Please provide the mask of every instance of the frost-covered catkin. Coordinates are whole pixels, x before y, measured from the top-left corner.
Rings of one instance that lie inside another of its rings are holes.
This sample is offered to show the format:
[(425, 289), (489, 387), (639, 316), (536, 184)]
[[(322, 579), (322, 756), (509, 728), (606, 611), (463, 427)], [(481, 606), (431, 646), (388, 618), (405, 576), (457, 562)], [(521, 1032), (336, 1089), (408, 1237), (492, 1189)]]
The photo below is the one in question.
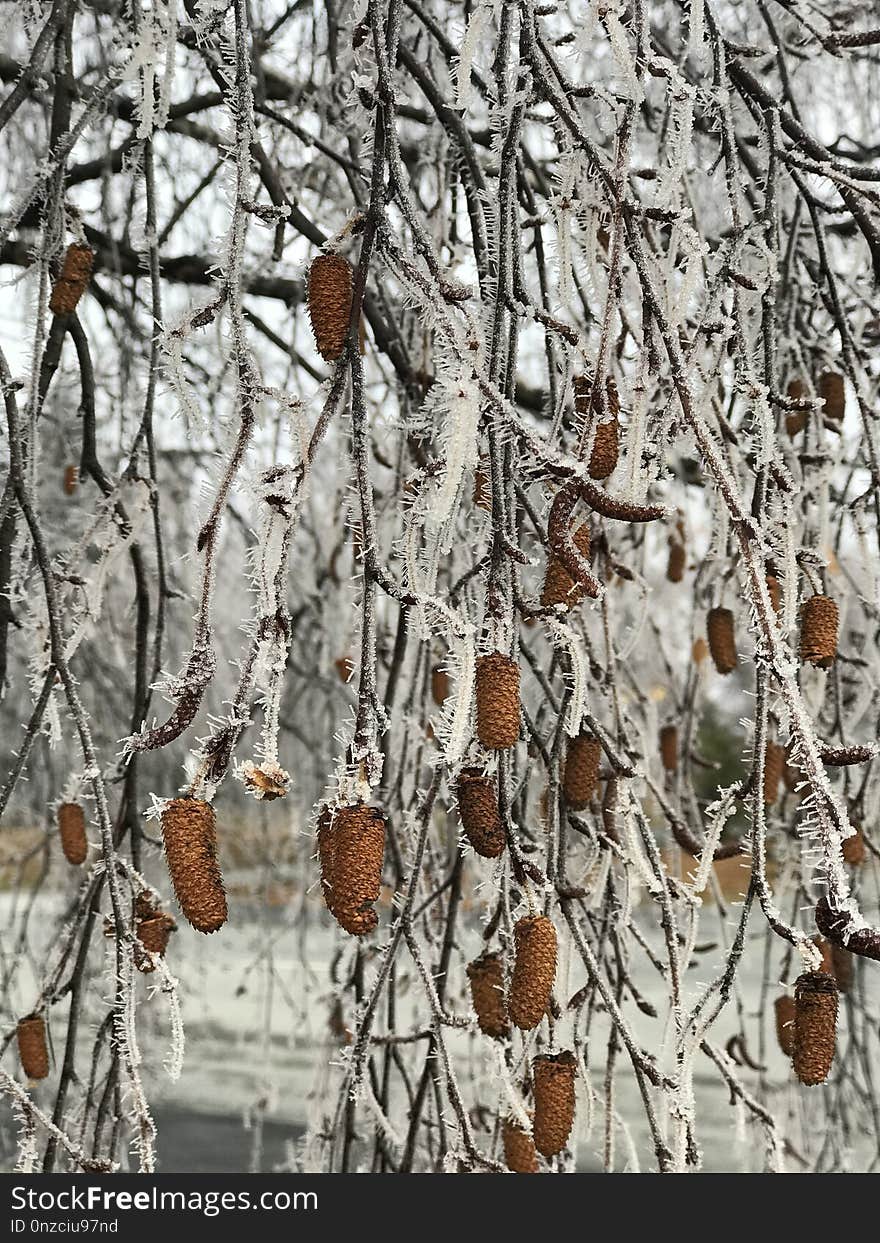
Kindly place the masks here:
[(364, 803), (358, 803), (345, 807), (323, 809), (318, 822), (318, 844), (323, 890), (327, 908), (343, 929), (353, 935), (361, 936), (375, 930), (379, 917), (373, 907), (380, 894), (385, 841), (385, 821), (380, 810)]
[(66, 802), (60, 804), (57, 811), (57, 821), (62, 850), (67, 861), (73, 866), (78, 866), (85, 862), (88, 851), (84, 810), (79, 803)]
[(87, 244), (73, 243), (68, 247), (59, 273), (52, 288), (49, 306), (53, 315), (60, 316), (72, 314), (90, 281), (95, 254)]
[(590, 732), (583, 732), (569, 740), (566, 757), (563, 781), (563, 790), (568, 807), (572, 810), (583, 810), (588, 806), (597, 788), (602, 750), (599, 740)]
[(217, 856), (216, 820), (213, 805), (202, 800), (191, 798), (176, 798), (165, 804), (160, 816), (167, 864), (176, 896), (185, 917), (197, 931), (213, 934), (225, 924), (228, 912), (224, 887)]
[(543, 915), (522, 917), (514, 926), (515, 958), (510, 990), (508, 1010), (513, 1023), (522, 1030), (531, 1030), (539, 1024), (547, 1010), (555, 977), (557, 954), (557, 941), (555, 928), (551, 920)]
[(800, 653), (802, 661), (822, 669), (829, 668), (837, 655), (839, 612), (836, 602), (826, 595), (816, 594), (806, 600), (803, 606), (801, 620)]
[(575, 1114), (575, 1091), (576, 1059), (569, 1050), (554, 1054), (542, 1054), (533, 1059), (534, 1097), (535, 1106), (534, 1119), (534, 1139), (537, 1150), (546, 1157), (552, 1157), (564, 1149), (571, 1133)]
[(476, 686), (477, 734), (482, 747), (493, 750), (509, 749), (517, 744), (520, 725), (519, 668), (514, 660), (500, 652), (495, 652), (479, 659), (477, 663)]
[(31, 1015), (19, 1020), (16, 1033), (19, 1055), (22, 1067), (29, 1080), (40, 1080), (46, 1078), (49, 1073), (49, 1061), (45, 1022), (42, 1015)]
[(802, 974), (795, 983), (795, 1023), (793, 1053), (793, 1066), (798, 1079), (805, 1085), (812, 1086), (824, 1083), (830, 1071), (835, 1050), (838, 992), (834, 977), (823, 970)]
[(843, 376), (839, 372), (827, 371), (820, 376), (818, 387), (819, 397), (824, 401), (824, 417), (833, 422), (841, 422), (845, 412), (845, 385)]
[(470, 984), (472, 1001), (480, 1029), (485, 1034), (494, 1039), (505, 1039), (509, 1029), (504, 992), (503, 962), (500, 953), (488, 951), (467, 965), (467, 974)]
[(482, 857), (491, 859), (499, 857), (505, 848), (506, 836), (500, 814), (494, 779), (485, 775), (478, 768), (466, 768), (460, 772), (457, 783), (457, 795), (460, 819), (467, 838), (475, 852)]
[(738, 665), (735, 635), (734, 617), (731, 610), (721, 606), (710, 609), (707, 619), (707, 634), (710, 653), (718, 673), (724, 675), (731, 673)]
[(308, 282), (309, 311), (317, 348), (323, 359), (328, 362), (337, 360), (342, 354), (345, 344), (351, 310), (352, 290), (352, 269), (348, 261), (341, 255), (330, 253), (317, 256), (309, 269)]
[(676, 772), (678, 765), (679, 746), (678, 739), (678, 729), (676, 725), (671, 723), (663, 726), (659, 733), (659, 746), (663, 768), (668, 772)]
[(539, 1162), (533, 1137), (513, 1118), (508, 1118), (503, 1122), (502, 1135), (505, 1163), (509, 1172), (525, 1174), (534, 1174), (539, 1172)]
[[(542, 608), (564, 605), (569, 609), (575, 607), (584, 597), (583, 587), (575, 581), (556, 555), (551, 554), (548, 558), (544, 582), (540, 601)], [(588, 523), (583, 523), (577, 529), (572, 537), (572, 541), (584, 561), (589, 563), (590, 555), (590, 531)]]

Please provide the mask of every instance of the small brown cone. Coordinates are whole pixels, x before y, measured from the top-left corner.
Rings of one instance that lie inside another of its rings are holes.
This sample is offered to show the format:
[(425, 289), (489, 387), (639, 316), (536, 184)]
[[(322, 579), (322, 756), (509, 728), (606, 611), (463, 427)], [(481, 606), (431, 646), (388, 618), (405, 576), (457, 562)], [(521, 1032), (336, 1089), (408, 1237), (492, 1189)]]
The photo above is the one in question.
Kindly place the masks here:
[(57, 820), (62, 849), (66, 859), (72, 866), (79, 866), (85, 861), (88, 851), (85, 823), (84, 809), (77, 803), (66, 802), (59, 805), (57, 812)]
[(845, 386), (843, 376), (836, 372), (824, 372), (820, 377), (818, 387), (819, 396), (824, 400), (824, 416), (835, 423), (843, 419), (845, 411)]
[(807, 418), (807, 412), (803, 410), (797, 410), (786, 413), (785, 420), (785, 428), (789, 437), (793, 438), (806, 428)]
[(703, 663), (709, 653), (708, 645), (706, 641), (702, 636), (698, 636), (694, 641), (692, 647), (692, 658), (695, 664), (699, 665)]
[[(582, 600), (584, 594), (581, 585), (576, 583), (557, 557), (551, 554), (548, 559), (540, 603), (542, 607), (552, 607), (562, 603), (571, 609)], [(572, 540), (582, 559), (588, 562), (590, 558), (590, 531), (588, 523), (583, 523), (574, 533)]]
[(583, 810), (588, 806), (596, 790), (602, 751), (600, 741), (589, 732), (583, 732), (573, 738), (569, 739), (563, 779), (563, 790), (567, 805), (572, 810)]
[(794, 1045), (794, 1033), (795, 1003), (794, 998), (787, 994), (777, 997), (774, 1003), (776, 1034), (780, 1049), (786, 1057), (791, 1058)]
[(832, 944), (832, 963), (833, 973), (839, 992), (845, 994), (851, 991), (854, 980), (855, 959), (853, 954), (843, 946)]
[(717, 671), (723, 675), (729, 674), (736, 668), (738, 661), (736, 647), (733, 612), (725, 607), (715, 607), (709, 611), (707, 619), (707, 633), (709, 648)]
[[(164, 913), (156, 913), (145, 919), (140, 920), (136, 926), (137, 942), (150, 954), (165, 955), (171, 933), (175, 927), (174, 919)], [(135, 950), (135, 964), (142, 973), (151, 973), (155, 968), (147, 953), (139, 953), (136, 945)]]
[(318, 255), (312, 263), (308, 275), (308, 296), (310, 317), (318, 351), (325, 361), (335, 361), (342, 355), (348, 331), (352, 294), (352, 267), (344, 257), (333, 253)]
[(857, 828), (855, 833), (842, 841), (842, 851), (845, 862), (852, 866), (859, 866), (864, 863), (867, 856), (867, 849), (861, 828)]
[(784, 747), (772, 740), (768, 740), (765, 748), (763, 783), (763, 797), (765, 804), (770, 805), (775, 804), (778, 797), (780, 784), (783, 780), (786, 752)]
[(534, 1141), (531, 1135), (523, 1129), (516, 1120), (509, 1118), (503, 1122), (502, 1134), (505, 1164), (510, 1172), (524, 1174), (535, 1174), (539, 1172), (539, 1164)]
[(94, 253), (88, 245), (74, 243), (69, 246), (65, 254), (61, 269), (52, 289), (49, 306), (53, 315), (59, 316), (71, 314), (75, 309), (90, 280), (94, 259)]
[(362, 802), (351, 806), (333, 809), (325, 808), (318, 820), (318, 844), (324, 894), (328, 909), (343, 929), (353, 935), (360, 936), (371, 932), (378, 925), (378, 917), (372, 906), (379, 898), (385, 841), (385, 824), (383, 814), (377, 809)]
[(666, 576), (668, 581), (678, 584), (683, 579), (686, 567), (686, 548), (680, 541), (670, 538)]
[(205, 801), (191, 798), (176, 798), (168, 802), (163, 809), (161, 818), (166, 860), (176, 896), (185, 917), (196, 930), (206, 933), (214, 933), (227, 921), (227, 902), (217, 856), (216, 820), (213, 806)]
[(795, 1027), (793, 1057), (794, 1070), (801, 1083), (812, 1086), (823, 1083), (829, 1074), (835, 1051), (835, 1045), (838, 996), (836, 983), (830, 974), (820, 971), (805, 973), (797, 979), (795, 993)]
[(779, 580), (773, 575), (766, 575), (766, 582), (767, 589), (773, 609), (776, 614), (780, 612), (782, 601), (782, 589)]
[(485, 858), (498, 858), (506, 846), (506, 836), (500, 816), (498, 801), (494, 780), (475, 768), (466, 768), (460, 772), (457, 783), (457, 795), (460, 819), (469, 843), (477, 854)]
[(663, 767), (668, 772), (676, 772), (678, 765), (678, 728), (673, 724), (667, 724), (660, 729), (659, 736), (659, 746)]
[(49, 1062), (45, 1022), (41, 1015), (31, 1015), (20, 1020), (17, 1026), (17, 1039), (20, 1061), (26, 1076), (31, 1080), (41, 1080), (49, 1075)]
[(619, 456), (619, 431), (617, 419), (600, 423), (596, 427), (588, 469), (591, 478), (598, 480), (603, 480), (609, 477), (616, 468)]
[(70, 496), (75, 493), (77, 488), (79, 475), (77, 466), (73, 464), (69, 464), (65, 467), (63, 484), (65, 495)]
[(520, 722), (519, 668), (514, 660), (499, 651), (478, 659), (476, 675), (476, 708), (478, 737), (482, 746), (488, 749), (502, 750), (515, 746), (518, 741)]
[(513, 1023), (522, 1030), (531, 1030), (537, 1026), (547, 1011), (556, 971), (557, 941), (555, 929), (550, 919), (544, 916), (525, 916), (514, 925), (515, 955), (508, 1010)]
[(348, 656), (337, 658), (333, 663), (340, 681), (344, 683), (348, 683), (353, 672), (354, 666), (352, 659)]
[(535, 1148), (546, 1157), (552, 1157), (564, 1149), (568, 1141), (574, 1121), (576, 1062), (573, 1053), (566, 1051), (555, 1055), (545, 1054), (535, 1057), (533, 1061), (534, 1095), (535, 1106), (534, 1129)]
[(800, 653), (802, 661), (823, 669), (829, 668), (836, 657), (838, 639), (839, 613), (837, 603), (828, 596), (817, 594), (807, 599), (803, 606), (801, 620)]
[(501, 955), (496, 952), (486, 952), (466, 967), (473, 1005), (481, 1032), (495, 1039), (502, 1039), (507, 1036), (509, 1029), (504, 993), (503, 965)]
[(431, 678), (431, 689), (434, 702), (439, 706), (443, 704), (449, 695), (450, 687), (450, 680), (448, 672), (440, 666), (436, 666), (432, 669)]

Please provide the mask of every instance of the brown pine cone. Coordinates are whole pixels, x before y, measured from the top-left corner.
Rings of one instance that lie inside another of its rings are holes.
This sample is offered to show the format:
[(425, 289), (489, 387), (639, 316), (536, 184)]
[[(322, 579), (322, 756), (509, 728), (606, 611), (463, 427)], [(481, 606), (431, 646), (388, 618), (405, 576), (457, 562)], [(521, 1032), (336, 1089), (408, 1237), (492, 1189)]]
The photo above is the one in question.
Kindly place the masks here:
[(497, 795), (494, 780), (477, 768), (467, 768), (460, 771), (457, 784), (457, 794), (460, 819), (467, 838), (475, 852), (482, 857), (492, 859), (500, 856), (506, 846), (506, 836), (500, 816)]
[(79, 866), (85, 861), (88, 851), (84, 810), (78, 803), (65, 802), (59, 805), (57, 811), (57, 821), (62, 850), (67, 861), (74, 866)]
[(845, 862), (852, 866), (859, 866), (864, 863), (867, 856), (867, 850), (863, 833), (861, 828), (857, 828), (855, 833), (844, 839), (842, 843), (842, 852)]
[(726, 675), (730, 673), (736, 668), (738, 661), (736, 647), (733, 613), (728, 608), (716, 607), (709, 611), (707, 621), (707, 633), (710, 652), (719, 674)]
[(502, 1134), (505, 1163), (510, 1172), (525, 1174), (535, 1174), (539, 1172), (539, 1163), (532, 1135), (525, 1131), (516, 1120), (509, 1118), (503, 1122)]
[(26, 1076), (31, 1080), (41, 1080), (49, 1075), (49, 1061), (45, 1022), (41, 1015), (31, 1015), (20, 1020), (17, 1026), (17, 1039), (20, 1061)]
[(514, 926), (515, 958), (510, 990), (508, 1011), (514, 1024), (522, 1030), (531, 1030), (537, 1026), (547, 1011), (556, 971), (557, 941), (555, 929), (550, 919), (542, 915), (522, 917)]
[(573, 1053), (566, 1051), (554, 1055), (545, 1053), (534, 1058), (533, 1065), (535, 1112), (534, 1123), (535, 1148), (546, 1157), (551, 1157), (564, 1150), (569, 1138), (575, 1117), (575, 1086), (576, 1062)]
[[(174, 919), (164, 913), (156, 913), (145, 919), (140, 920), (136, 925), (137, 942), (149, 953), (165, 956), (171, 932), (175, 929)], [(135, 964), (140, 971), (148, 974), (154, 970), (154, 966), (147, 954), (140, 953), (135, 945)]]
[(308, 276), (308, 299), (311, 322), (318, 350), (324, 360), (329, 362), (337, 360), (343, 352), (348, 332), (352, 295), (352, 270), (348, 260), (337, 254), (330, 253), (317, 256), (312, 262)]
[(835, 372), (824, 372), (820, 377), (818, 385), (819, 396), (824, 400), (824, 417), (834, 422), (838, 422), (843, 419), (845, 411), (845, 385), (843, 376)]
[(583, 810), (588, 806), (597, 788), (602, 749), (599, 740), (589, 732), (582, 732), (575, 737), (569, 739), (563, 778), (563, 790), (567, 805), (572, 810)]
[(192, 798), (176, 798), (168, 802), (162, 810), (161, 823), (167, 864), (177, 899), (187, 920), (196, 930), (206, 933), (216, 932), (227, 920), (227, 902), (217, 856), (216, 820), (213, 806), (205, 801)]
[(666, 574), (667, 580), (673, 583), (678, 583), (682, 581), (685, 572), (687, 555), (685, 545), (676, 539), (670, 539)]
[(777, 997), (774, 1003), (776, 1034), (780, 1049), (786, 1057), (791, 1058), (794, 1045), (794, 1030), (795, 1008), (794, 998), (787, 994)]
[(323, 810), (318, 820), (318, 845), (325, 901), (329, 911), (344, 930), (355, 936), (362, 936), (376, 928), (379, 918), (373, 907), (380, 893), (385, 840), (385, 821), (380, 810), (363, 803), (358, 803), (351, 806)]
[(75, 309), (90, 280), (94, 259), (94, 253), (88, 245), (75, 243), (68, 247), (59, 274), (56, 279), (51, 293), (49, 307), (53, 315), (60, 316), (71, 314)]
[[(542, 607), (552, 607), (562, 604), (570, 608), (575, 607), (584, 597), (583, 587), (574, 580), (562, 563), (555, 555), (551, 554), (548, 559), (540, 603)], [(572, 541), (584, 561), (589, 562), (590, 556), (590, 527), (585, 521), (574, 533)]]
[(802, 661), (823, 669), (829, 668), (835, 659), (837, 651), (839, 619), (838, 605), (831, 597), (817, 594), (807, 599), (803, 606), (801, 620), (800, 653)]
[(482, 746), (488, 749), (502, 750), (515, 746), (519, 738), (520, 714), (519, 669), (515, 661), (500, 651), (478, 659), (476, 675), (476, 708), (478, 737)]
[(613, 420), (600, 423), (596, 426), (588, 469), (591, 478), (598, 480), (603, 480), (609, 477), (616, 468), (619, 456), (619, 430), (617, 421)]
[(795, 1026), (793, 1056), (794, 1071), (801, 1083), (812, 1086), (825, 1082), (830, 1071), (835, 1049), (838, 992), (833, 976), (823, 970), (802, 974), (795, 983)]
[(785, 748), (774, 741), (768, 740), (766, 744), (764, 762), (763, 797), (765, 804), (771, 805), (776, 803), (784, 772), (786, 753)]
[(76, 491), (78, 483), (79, 475), (77, 466), (73, 464), (68, 464), (65, 468), (63, 480), (64, 493), (69, 496), (73, 495)]
[(659, 745), (663, 768), (668, 772), (676, 772), (678, 765), (678, 733), (677, 726), (673, 724), (667, 724), (660, 729), (659, 736)]
[(466, 967), (473, 1005), (481, 1032), (495, 1039), (504, 1039), (509, 1031), (504, 992), (503, 963), (500, 953), (488, 951)]

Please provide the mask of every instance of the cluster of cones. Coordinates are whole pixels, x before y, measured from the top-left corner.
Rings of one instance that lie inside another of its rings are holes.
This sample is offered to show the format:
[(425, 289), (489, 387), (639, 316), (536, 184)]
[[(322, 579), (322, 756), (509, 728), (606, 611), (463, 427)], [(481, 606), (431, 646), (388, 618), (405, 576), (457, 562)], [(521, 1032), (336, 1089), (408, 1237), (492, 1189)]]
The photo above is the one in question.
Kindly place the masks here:
[[(534, 1030), (548, 1012), (556, 972), (557, 938), (553, 922), (544, 915), (527, 915), (514, 925), (514, 953), (509, 982), (505, 983), (505, 961), (498, 951), (487, 951), (467, 966), (472, 1002), (480, 1030), (492, 1039), (505, 1039), (513, 1026), (525, 1031)], [(571, 1052), (538, 1054), (531, 1063), (534, 1106), (531, 1134), (515, 1119), (505, 1120), (503, 1136), (506, 1163), (511, 1171), (526, 1173), (538, 1172), (538, 1153), (549, 1158), (561, 1152), (567, 1144), (574, 1121), (576, 1062)]]

